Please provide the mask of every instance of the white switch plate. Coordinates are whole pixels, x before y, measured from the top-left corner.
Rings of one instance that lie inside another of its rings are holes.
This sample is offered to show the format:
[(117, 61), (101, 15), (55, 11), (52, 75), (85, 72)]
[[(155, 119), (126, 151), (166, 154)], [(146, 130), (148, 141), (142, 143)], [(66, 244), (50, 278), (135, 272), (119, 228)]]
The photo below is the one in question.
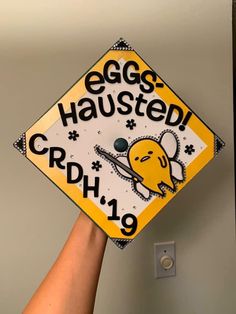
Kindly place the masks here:
[[(169, 242), (155, 243), (154, 246), (154, 270), (155, 278), (161, 278), (175, 276), (176, 274), (176, 259), (175, 248), (175, 244), (174, 240)], [(171, 269), (164, 269), (160, 262), (160, 259), (165, 255), (169, 256), (173, 259), (174, 263)]]

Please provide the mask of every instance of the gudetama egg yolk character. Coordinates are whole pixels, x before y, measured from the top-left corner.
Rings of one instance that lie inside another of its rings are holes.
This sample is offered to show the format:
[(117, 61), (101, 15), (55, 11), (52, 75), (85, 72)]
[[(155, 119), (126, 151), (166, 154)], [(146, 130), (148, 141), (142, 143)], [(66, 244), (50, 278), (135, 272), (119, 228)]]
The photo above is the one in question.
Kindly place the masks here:
[(154, 192), (158, 193), (162, 195), (164, 194), (159, 185), (164, 184), (168, 186), (173, 190), (175, 189), (174, 183), (171, 178), (171, 168), (170, 163), (166, 154), (164, 150), (159, 143), (154, 140), (150, 139), (141, 139), (133, 144), (130, 148), (128, 152), (128, 160), (130, 165), (133, 170), (143, 178), (143, 181), (140, 183), (150, 190)]

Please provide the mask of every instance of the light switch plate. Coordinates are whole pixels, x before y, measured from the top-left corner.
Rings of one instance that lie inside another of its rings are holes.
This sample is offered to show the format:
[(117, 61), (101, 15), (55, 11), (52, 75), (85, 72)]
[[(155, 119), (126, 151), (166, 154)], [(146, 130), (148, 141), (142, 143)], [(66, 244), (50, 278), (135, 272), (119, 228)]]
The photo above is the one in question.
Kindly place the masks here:
[[(169, 242), (155, 243), (154, 246), (154, 270), (155, 278), (161, 278), (175, 276), (176, 274), (176, 259), (175, 248), (175, 244), (174, 240)], [(165, 256), (168, 263), (168, 259), (173, 262), (173, 266), (166, 270), (164, 266), (163, 268), (163, 261), (165, 261)]]

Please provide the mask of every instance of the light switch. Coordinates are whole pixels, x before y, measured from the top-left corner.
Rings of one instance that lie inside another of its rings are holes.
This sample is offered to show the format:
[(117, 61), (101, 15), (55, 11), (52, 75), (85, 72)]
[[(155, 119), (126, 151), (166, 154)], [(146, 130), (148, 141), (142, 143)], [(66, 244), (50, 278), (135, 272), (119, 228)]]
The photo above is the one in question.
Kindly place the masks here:
[(175, 247), (175, 243), (176, 242), (172, 241), (171, 242), (167, 242), (157, 243), (154, 244), (154, 265), (155, 269), (154, 270), (155, 274), (155, 278), (161, 278), (175, 276), (176, 274), (176, 262)]

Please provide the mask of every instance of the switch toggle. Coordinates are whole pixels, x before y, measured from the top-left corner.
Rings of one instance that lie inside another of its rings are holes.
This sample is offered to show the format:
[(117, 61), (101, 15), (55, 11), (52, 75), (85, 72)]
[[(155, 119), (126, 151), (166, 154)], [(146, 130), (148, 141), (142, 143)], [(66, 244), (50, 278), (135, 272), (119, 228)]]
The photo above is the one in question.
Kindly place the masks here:
[(169, 256), (167, 255), (165, 255), (161, 257), (160, 262), (160, 263), (165, 270), (168, 270), (172, 268), (174, 264), (174, 263), (173, 259)]

